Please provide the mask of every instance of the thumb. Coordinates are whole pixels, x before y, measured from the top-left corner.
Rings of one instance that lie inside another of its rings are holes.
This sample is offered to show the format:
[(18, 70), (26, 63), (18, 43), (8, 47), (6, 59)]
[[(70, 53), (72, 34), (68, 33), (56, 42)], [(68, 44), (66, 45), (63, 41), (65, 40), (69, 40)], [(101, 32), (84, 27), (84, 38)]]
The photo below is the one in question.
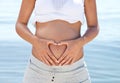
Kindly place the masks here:
[(47, 43), (48, 45), (51, 44), (57, 45), (57, 43), (56, 43), (52, 40), (47, 40)]

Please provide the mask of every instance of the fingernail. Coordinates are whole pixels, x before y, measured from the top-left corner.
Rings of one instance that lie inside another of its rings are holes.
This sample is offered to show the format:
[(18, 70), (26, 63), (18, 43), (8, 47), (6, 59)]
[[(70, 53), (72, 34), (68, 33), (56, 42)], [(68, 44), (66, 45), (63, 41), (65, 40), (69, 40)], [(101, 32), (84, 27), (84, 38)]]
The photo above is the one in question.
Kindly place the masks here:
[(58, 45), (61, 45), (61, 43), (58, 43)]
[(61, 64), (58, 65), (61, 66)]
[(54, 45), (59, 45), (56, 43), (54, 43)]

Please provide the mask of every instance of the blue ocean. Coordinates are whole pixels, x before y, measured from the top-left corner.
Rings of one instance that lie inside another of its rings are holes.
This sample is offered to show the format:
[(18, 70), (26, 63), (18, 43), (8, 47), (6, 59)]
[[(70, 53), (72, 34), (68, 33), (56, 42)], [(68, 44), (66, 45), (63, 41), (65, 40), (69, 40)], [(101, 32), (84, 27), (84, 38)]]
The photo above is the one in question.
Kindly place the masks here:
[[(99, 19), (100, 31), (99, 35), (91, 42), (85, 46), (84, 51), (85, 49), (85, 60), (91, 77), (92, 83), (120, 83), (120, 30), (120, 0), (96, 0), (97, 4), (98, 18)], [(23, 75), (28, 62), (29, 57), (31, 53), (31, 45), (27, 43), (27, 42), (23, 40), (16, 34), (15, 29), (15, 23), (17, 19), (18, 14), (20, 7), (21, 1), (23, 0), (0, 0), (0, 83), (22, 83)], [(30, 29), (34, 34), (35, 29), (32, 25), (32, 16), (29, 25)], [(82, 27), (82, 32), (83, 34), (86, 29), (86, 22)]]

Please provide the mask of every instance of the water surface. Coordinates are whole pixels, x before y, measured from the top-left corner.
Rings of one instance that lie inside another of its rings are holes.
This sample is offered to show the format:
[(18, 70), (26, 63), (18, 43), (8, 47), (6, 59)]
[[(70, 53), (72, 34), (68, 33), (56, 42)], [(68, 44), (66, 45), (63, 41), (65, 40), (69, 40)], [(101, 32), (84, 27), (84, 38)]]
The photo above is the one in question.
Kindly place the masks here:
[[(92, 83), (120, 83), (120, 51), (120, 35), (119, 31), (120, 25), (120, 7), (119, 5), (120, 1), (118, 0), (95, 0), (97, 1), (99, 22), (100, 26), (100, 32), (98, 36), (91, 42), (85, 46), (85, 60), (87, 64), (89, 72), (91, 77)], [(1, 0), (0, 3), (0, 83), (22, 83), (22, 80), (23, 76), (29, 57), (31, 53), (31, 45), (26, 42), (19, 37), (18, 36), (15, 31), (15, 27), (14, 29), (16, 19), (17, 19), (19, 9), (21, 2), (21, 0)], [(31, 23), (32, 21), (32, 17), (29, 26), (29, 27), (34, 33), (34, 28)], [(86, 25), (83, 25), (82, 32), (83, 34), (86, 28)]]

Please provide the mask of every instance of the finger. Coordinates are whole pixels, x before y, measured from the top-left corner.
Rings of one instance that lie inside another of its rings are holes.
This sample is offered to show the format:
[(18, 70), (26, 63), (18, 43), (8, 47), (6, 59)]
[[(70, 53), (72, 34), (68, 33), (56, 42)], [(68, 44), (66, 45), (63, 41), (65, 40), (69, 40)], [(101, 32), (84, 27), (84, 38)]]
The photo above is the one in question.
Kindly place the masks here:
[(43, 59), (44, 63), (48, 65), (48, 66), (52, 66), (51, 65), (48, 61), (48, 59), (47, 61), (45, 57), (40, 57)]
[(56, 45), (67, 45), (68, 47), (68, 42), (61, 42)]
[(46, 55), (45, 57), (50, 64), (52, 65), (56, 65), (54, 61), (50, 58), (48, 54), (47, 53), (47, 57)]
[(66, 50), (63, 54), (58, 60), (60, 63), (68, 54), (69, 50), (67, 48)]
[(47, 44), (47, 45), (51, 44), (55, 44), (56, 46), (56, 43), (52, 40), (51, 40), (40, 38), (40, 41), (48, 43)]
[(44, 61), (42, 57), (41, 55), (40, 60), (41, 62), (45, 62)]
[(66, 61), (63, 65), (67, 65), (71, 64), (72, 60), (72, 58), (68, 58), (70, 59)]
[(55, 64), (53, 65), (57, 65), (59, 62), (54, 55), (49, 55), (48, 53), (48, 57), (53, 61), (51, 62)]
[(72, 59), (71, 64), (75, 62), (76, 59)]
[(58, 64), (61, 65), (62, 65), (70, 59), (70, 57), (66, 56), (68, 57), (66, 57)]
[(47, 48), (47, 53), (49, 56), (54, 62), (58, 62), (57, 58), (54, 56), (54, 54), (50, 51), (48, 47)]
[(47, 45), (52, 44), (57, 45), (57, 43), (56, 43), (52, 40), (47, 40)]

